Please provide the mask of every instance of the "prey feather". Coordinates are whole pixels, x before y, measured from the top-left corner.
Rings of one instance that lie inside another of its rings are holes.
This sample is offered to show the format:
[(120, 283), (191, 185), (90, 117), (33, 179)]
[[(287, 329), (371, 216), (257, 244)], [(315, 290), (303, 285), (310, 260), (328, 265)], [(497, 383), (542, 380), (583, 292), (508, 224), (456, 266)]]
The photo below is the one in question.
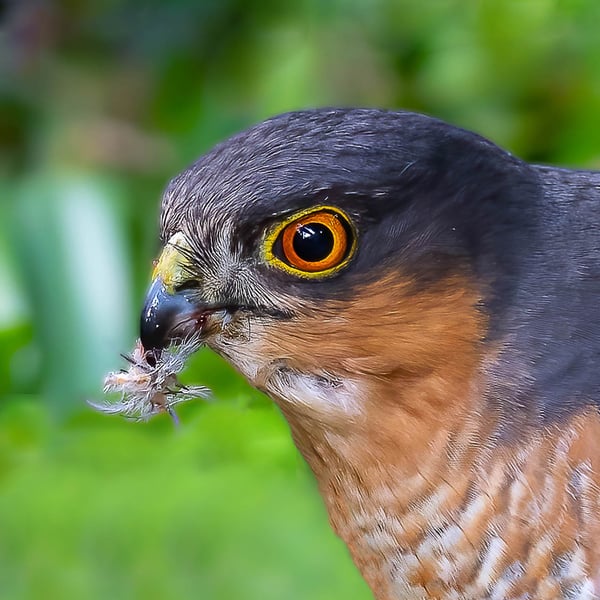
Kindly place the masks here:
[(131, 419), (145, 421), (160, 413), (168, 413), (176, 423), (179, 422), (173, 407), (180, 403), (194, 399), (207, 397), (211, 391), (203, 386), (187, 386), (179, 382), (177, 375), (184, 367), (189, 356), (199, 349), (202, 343), (196, 335), (178, 344), (169, 346), (157, 356), (149, 355), (138, 340), (131, 354), (123, 356), (130, 364), (128, 369), (108, 373), (104, 381), (104, 394), (118, 393), (120, 397), (117, 401), (108, 400), (98, 403), (89, 401), (89, 404), (95, 409), (106, 414), (121, 415)]

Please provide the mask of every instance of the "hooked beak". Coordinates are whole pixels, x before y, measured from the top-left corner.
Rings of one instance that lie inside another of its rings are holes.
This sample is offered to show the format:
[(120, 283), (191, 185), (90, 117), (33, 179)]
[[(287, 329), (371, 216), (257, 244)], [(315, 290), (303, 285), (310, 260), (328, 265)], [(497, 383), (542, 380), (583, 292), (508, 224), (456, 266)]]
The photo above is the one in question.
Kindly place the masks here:
[(208, 307), (196, 301), (192, 296), (191, 290), (183, 290), (175, 292), (170, 292), (161, 277), (156, 277), (152, 283), (146, 297), (140, 320), (140, 339), (146, 352), (159, 351), (166, 347), (173, 342), (182, 341), (201, 329), (210, 311)]
[(189, 270), (185, 266), (190, 263), (185, 251), (187, 244), (183, 235), (179, 232), (168, 241), (154, 269), (153, 279), (145, 300), (140, 320), (140, 338), (147, 355), (157, 354), (172, 343), (180, 342), (201, 331), (208, 315), (213, 312), (209, 306), (198, 299), (198, 294), (189, 278)]

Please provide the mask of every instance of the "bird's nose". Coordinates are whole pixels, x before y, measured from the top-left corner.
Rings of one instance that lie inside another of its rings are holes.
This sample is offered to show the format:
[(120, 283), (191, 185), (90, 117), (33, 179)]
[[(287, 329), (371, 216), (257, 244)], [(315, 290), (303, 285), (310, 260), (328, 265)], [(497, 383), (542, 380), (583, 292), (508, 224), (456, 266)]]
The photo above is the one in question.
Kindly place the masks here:
[(166, 347), (171, 343), (184, 340), (199, 329), (206, 309), (194, 297), (194, 291), (189, 289), (170, 291), (165, 284), (162, 278), (158, 275), (153, 281), (146, 296), (140, 320), (140, 339), (146, 352), (159, 351)]

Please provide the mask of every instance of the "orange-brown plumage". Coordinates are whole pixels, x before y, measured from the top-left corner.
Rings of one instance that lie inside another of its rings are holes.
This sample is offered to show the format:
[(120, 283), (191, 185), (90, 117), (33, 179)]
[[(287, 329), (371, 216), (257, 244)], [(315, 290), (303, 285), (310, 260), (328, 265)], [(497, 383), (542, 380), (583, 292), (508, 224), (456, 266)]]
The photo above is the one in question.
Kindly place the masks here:
[(362, 110), (332, 110), (290, 114), (265, 122), (216, 148), (171, 183), (163, 202), (162, 231), (169, 259), (162, 262), (142, 316), (142, 339), (147, 349), (159, 349), (172, 339), (198, 333), (252, 383), (275, 400), (288, 421), (294, 441), (315, 474), (335, 531), (346, 543), (355, 562), (378, 600), (423, 599), (588, 599), (600, 597), (600, 439), (600, 323), (597, 306), (600, 284), (600, 175), (529, 166), (477, 136), (418, 115)]
[[(600, 551), (593, 541), (600, 532), (596, 518), (600, 509), (600, 495), (592, 493), (598, 483), (600, 448), (600, 419), (595, 411), (575, 415), (569, 422), (508, 443), (490, 441), (498, 417), (482, 402), (486, 370), (494, 360), (494, 353), (483, 356), (485, 323), (477, 309), (479, 299), (468, 279), (453, 278), (424, 293), (414, 293), (410, 282), (387, 277), (358, 293), (349, 307), (322, 305), (294, 324), (284, 323), (273, 329), (260, 351), (265, 356), (289, 357), (289, 368), (314, 372), (325, 360), (340, 377), (357, 377), (366, 382), (364, 412), (351, 422), (319, 413), (309, 413), (279, 399), (297, 445), (314, 472), (327, 506), (332, 526), (348, 546), (357, 565), (377, 597), (384, 600), (402, 597), (448, 598), (457, 593), (466, 598), (484, 598), (491, 578), (496, 579), (500, 597), (558, 598), (569, 589), (569, 581), (553, 574), (579, 548), (582, 568), (590, 577), (600, 569)], [(590, 460), (590, 510), (574, 496), (574, 479)], [(369, 314), (378, 314), (378, 327), (365, 327)], [(489, 551), (488, 566), (483, 579), (481, 568)], [(345, 342), (342, 348), (336, 331), (342, 329)], [(314, 349), (309, 353), (298, 352), (298, 345)], [(512, 574), (518, 561), (523, 575)], [(411, 331), (413, 323), (419, 323), (419, 332)], [(501, 555), (494, 559), (495, 549), (502, 548)]]

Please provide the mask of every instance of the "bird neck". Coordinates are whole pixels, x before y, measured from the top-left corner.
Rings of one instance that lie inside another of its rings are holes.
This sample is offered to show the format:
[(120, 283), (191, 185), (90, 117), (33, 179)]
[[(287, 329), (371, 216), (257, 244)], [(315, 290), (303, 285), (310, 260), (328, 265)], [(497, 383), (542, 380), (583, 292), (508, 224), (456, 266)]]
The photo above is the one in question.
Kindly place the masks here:
[[(296, 443), (316, 475), (334, 530), (347, 543), (352, 557), (379, 600), (411, 598), (489, 597), (506, 597), (506, 593), (535, 597), (562, 597), (566, 590), (600, 590), (600, 551), (595, 540), (600, 539), (600, 500), (597, 494), (599, 465), (591, 463), (600, 455), (600, 420), (597, 413), (581, 413), (566, 424), (553, 426), (542, 432), (533, 430), (517, 443), (494, 439), (496, 424), (492, 414), (481, 414), (487, 407), (474, 385), (462, 401), (464, 409), (435, 419), (435, 410), (407, 413), (400, 403), (366, 419), (347, 423), (345, 427), (307, 420), (304, 415), (290, 414), (284, 407)], [(431, 407), (447, 402), (456, 407), (457, 398), (447, 397), (452, 383), (446, 381), (444, 397), (428, 399)], [(428, 386), (416, 384), (425, 402), (427, 386), (430, 394), (442, 387), (433, 377)], [(398, 381), (387, 383), (398, 391)], [(410, 385), (404, 393), (416, 394)]]

